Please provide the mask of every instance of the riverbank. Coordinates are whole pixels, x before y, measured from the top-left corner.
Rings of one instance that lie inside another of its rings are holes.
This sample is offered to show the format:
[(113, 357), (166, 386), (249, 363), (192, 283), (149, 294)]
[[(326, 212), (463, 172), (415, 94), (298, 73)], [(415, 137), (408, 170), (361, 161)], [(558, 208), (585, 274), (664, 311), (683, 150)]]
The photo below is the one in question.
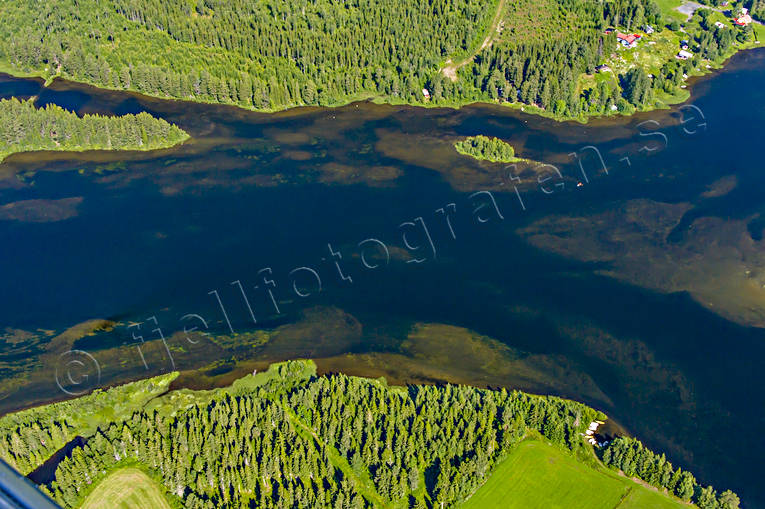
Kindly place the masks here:
[(694, 78), (706, 77), (724, 68), (728, 60), (741, 51), (755, 50), (765, 48), (762, 44), (750, 43), (739, 47), (735, 50), (727, 53), (722, 60), (705, 62), (704, 66), (691, 71), (684, 80), (686, 85), (670, 94), (660, 91), (655, 94), (656, 101), (653, 106), (630, 109), (626, 111), (615, 110), (582, 117), (561, 116), (536, 105), (518, 102), (492, 101), (480, 98), (467, 98), (463, 100), (419, 101), (406, 101), (398, 97), (382, 96), (371, 92), (367, 92), (319, 105), (299, 103), (272, 108), (246, 106), (229, 102), (219, 102), (193, 97), (178, 98), (159, 94), (148, 94), (139, 90), (108, 87), (84, 80), (77, 80), (65, 75), (49, 75), (43, 72), (23, 72), (0, 62), (0, 73), (16, 78), (41, 79), (46, 87), (57, 81), (85, 84), (104, 91), (127, 92), (162, 100), (200, 104), (228, 106), (255, 113), (272, 114), (281, 113), (304, 108), (340, 108), (358, 102), (368, 101), (378, 105), (404, 106), (439, 109), (444, 108), (458, 110), (466, 106), (481, 105), (497, 106), (561, 122), (571, 122), (586, 125), (593, 121), (605, 120), (611, 118), (627, 118), (636, 114), (667, 109), (686, 102), (691, 98)]
[[(180, 71), (149, 65), (133, 62), (126, 68), (110, 68), (106, 62), (122, 55), (117, 50), (128, 52), (141, 40), (148, 45), (164, 43), (169, 54), (186, 54), (193, 46), (156, 33), (137, 30), (129, 22), (121, 36), (131, 43), (99, 49), (76, 65), (58, 61), (19, 66), (11, 65), (8, 57), (0, 57), (0, 72), (22, 77), (39, 77), (49, 84), (58, 78), (87, 84), (106, 90), (131, 91), (158, 98), (235, 106), (249, 111), (272, 113), (304, 106), (337, 107), (361, 100), (397, 105), (458, 108), (475, 103), (498, 104), (556, 120), (586, 123), (591, 119), (665, 108), (686, 101), (690, 95), (683, 82), (690, 77), (711, 72), (737, 51), (759, 46), (757, 41), (765, 38), (765, 27), (754, 24), (754, 41), (737, 41), (736, 47), (708, 60), (695, 54), (693, 66), (685, 64), (682, 79), (677, 79), (677, 73), (662, 70), (663, 64), (675, 64), (679, 40), (700, 34), (696, 15), (677, 30), (659, 26), (642, 36), (635, 48), (620, 48), (613, 36), (591, 28), (593, 20), (584, 15), (587, 37), (597, 37), (607, 47), (597, 61), (578, 61), (562, 71), (546, 61), (552, 55), (542, 54), (537, 77), (515, 77), (514, 62), (500, 63), (510, 57), (501, 56), (517, 43), (520, 52), (539, 51), (523, 23), (527, 12), (538, 12), (531, 3), (509, 6), (502, 2), (491, 2), (471, 31), (472, 43), (449, 53), (450, 57), (435, 63), (432, 68), (417, 70), (416, 77), (406, 78), (375, 70), (374, 79), (359, 69), (343, 86), (305, 80), (290, 69), (270, 82), (243, 74), (242, 68), (253, 65), (230, 51), (218, 52), (206, 49), (200, 59), (222, 65), (226, 61), (237, 70), (225, 78), (212, 76), (216, 71), (203, 65)], [(655, 80), (671, 80), (677, 87), (654, 86), (653, 98), (634, 101), (624, 90), (624, 76), (630, 68), (641, 68)], [(583, 35), (575, 28), (552, 18), (539, 26), (552, 46), (544, 46), (547, 53), (565, 50), (561, 41)], [(473, 76), (477, 71), (474, 59), (500, 59), (491, 65), (491, 83), (487, 85), (488, 75), (476, 81)], [(563, 71), (573, 74), (573, 99), (565, 88), (557, 89)], [(673, 1), (659, 4), (664, 18), (669, 19), (678, 14)], [(593, 73), (596, 63), (608, 65), (614, 72), (610, 78), (604, 73)], [(572, 11), (571, 16), (584, 16)]]
[[(28, 440), (28, 429), (40, 429), (33, 440), (59, 442), (58, 429), (81, 438), (75, 444), (64, 438), (67, 451), (59, 454), (58, 463), (46, 462), (47, 468), (55, 470), (56, 485), (46, 484), (59, 502), (76, 508), (93, 492), (107, 486), (112, 473), (132, 464), (144, 468), (166, 490), (170, 500), (187, 499), (190, 489), (196, 496), (221, 497), (217, 490), (197, 482), (179, 488), (174, 481), (185, 467), (159, 468), (151, 440), (158, 432), (155, 426), (173, 426), (188, 419), (183, 429), (202, 433), (224, 450), (229, 448), (230, 426), (225, 423), (207, 430), (208, 419), (217, 420), (221, 409), (229, 409), (239, 428), (261, 429), (269, 420), (274, 431), (290, 440), (293, 449), (302, 449), (302, 440), (313, 442), (373, 506), (397, 506), (384, 477), (368, 473), (367, 466), (385, 472), (380, 463), (357, 453), (371, 444), (342, 438), (330, 430), (346, 431), (363, 425), (370, 440), (378, 438), (368, 424), (385, 421), (410, 443), (420, 443), (426, 450), (440, 449), (439, 461), (411, 455), (411, 448), (395, 447), (392, 455), (373, 445), (370, 453), (408, 472), (409, 484), (401, 488), (412, 497), (461, 504), (477, 495), (478, 501), (498, 491), (513, 489), (514, 482), (506, 482), (507, 460), (520, 450), (541, 447), (565, 467), (548, 470), (541, 467), (549, 461), (524, 461), (524, 466), (536, 465), (523, 475), (526, 482), (545, 484), (548, 478), (588, 492), (591, 503), (603, 502), (598, 489), (584, 489), (582, 482), (607, 488), (603, 495), (615, 501), (635, 491), (642, 493), (641, 499), (650, 495), (626, 479), (615, 481), (617, 474), (598, 460), (612, 462), (607, 444), (602, 451), (587, 445), (587, 431), (607, 416), (582, 404), (558, 398), (461, 386), (390, 386), (385, 379), (350, 377), (341, 374), (319, 375), (312, 360), (272, 363), (266, 371), (250, 374), (225, 387), (209, 391), (167, 390), (168, 384), (178, 373), (132, 383), (60, 404), (12, 414), (0, 420), (0, 454), (11, 463), (34, 466), (48, 458), (18, 449), (18, 441)], [(636, 480), (662, 492), (662, 507), (677, 507), (703, 488), (687, 473), (661, 462), (662, 481), (644, 476)], [(245, 462), (225, 465), (239, 473), (243, 482), (231, 493), (222, 485), (220, 489), (236, 498), (255, 493), (250, 469), (264, 469), (257, 452), (260, 443), (246, 439)], [(184, 448), (173, 447), (164, 452), (177, 465), (190, 465), (192, 454), (197, 464), (214, 462), (209, 456), (197, 457), (194, 453), (199, 444), (191, 437)], [(448, 447), (449, 437), (426, 432), (428, 426), (455, 431), (462, 437), (459, 448)], [(437, 468), (438, 478), (447, 477), (459, 490), (447, 497), (440, 485), (426, 482)], [(641, 473), (655, 455), (641, 447), (634, 461)], [(271, 477), (286, 479), (293, 477), (286, 462), (282, 468), (269, 471)], [(446, 460), (452, 458), (464, 464), (457, 478)], [(93, 466), (84, 484), (80, 469), (84, 463)], [(477, 457), (483, 469), (464, 469), (464, 465), (472, 466)], [(465, 436), (463, 424), (479, 424)], [(280, 450), (265, 451), (263, 457), (280, 456)], [(415, 426), (401, 427), (408, 419), (414, 419)], [(447, 409), (457, 406), (465, 410), (455, 414)], [(545, 496), (549, 504), (558, 499), (554, 494)], [(71, 458), (73, 449), (78, 449), (76, 465)], [(625, 447), (617, 439), (616, 455)], [(91, 416), (88, 424), (82, 421), (83, 412)], [(281, 482), (282, 489), (290, 490), (290, 482)], [(110, 444), (117, 436), (122, 443)], [(464, 404), (479, 399), (481, 404)], [(228, 496), (218, 502), (228, 504)], [(197, 417), (209, 411), (201, 421)], [(544, 413), (544, 425), (538, 414)]]

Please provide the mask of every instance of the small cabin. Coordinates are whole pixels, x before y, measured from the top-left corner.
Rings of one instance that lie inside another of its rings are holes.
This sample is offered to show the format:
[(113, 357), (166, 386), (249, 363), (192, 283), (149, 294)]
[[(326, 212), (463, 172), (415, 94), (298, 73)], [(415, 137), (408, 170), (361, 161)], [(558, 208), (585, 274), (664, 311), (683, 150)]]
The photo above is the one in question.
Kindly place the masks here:
[(426, 100), (429, 100), (431, 96), (430, 95), (429, 91), (425, 88), (423, 88), (422, 91), (423, 95)]
[(595, 71), (599, 73), (612, 71), (611, 70), (609, 66), (608, 65), (604, 64), (603, 64), (595, 67)]
[(692, 57), (694, 55), (688, 51), (684, 50), (681, 50), (675, 57), (681, 60), (686, 60)]
[(644, 32), (647, 34), (653, 34), (655, 30), (654, 29), (653, 27), (649, 25), (645, 25), (643, 28)]

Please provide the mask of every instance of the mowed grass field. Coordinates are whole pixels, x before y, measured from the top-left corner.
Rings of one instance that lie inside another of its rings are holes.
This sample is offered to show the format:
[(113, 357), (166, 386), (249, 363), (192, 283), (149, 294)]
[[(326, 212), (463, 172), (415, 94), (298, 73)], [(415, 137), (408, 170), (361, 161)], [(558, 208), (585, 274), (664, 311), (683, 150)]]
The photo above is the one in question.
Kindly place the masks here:
[(667, 21), (676, 20), (682, 23), (686, 21), (687, 16), (676, 9), (683, 4), (685, 0), (656, 0), (656, 2), (664, 16), (670, 19)]
[(171, 509), (163, 493), (163, 489), (159, 486), (143, 472), (136, 468), (123, 468), (114, 472), (101, 481), (83, 503), (80, 509)]
[(520, 508), (527, 509), (565, 509), (678, 509), (689, 506), (604, 469), (597, 470), (579, 461), (564, 451), (540, 441), (527, 441), (520, 444), (495, 470), (487, 482), (468, 500), (462, 505), (462, 509)]

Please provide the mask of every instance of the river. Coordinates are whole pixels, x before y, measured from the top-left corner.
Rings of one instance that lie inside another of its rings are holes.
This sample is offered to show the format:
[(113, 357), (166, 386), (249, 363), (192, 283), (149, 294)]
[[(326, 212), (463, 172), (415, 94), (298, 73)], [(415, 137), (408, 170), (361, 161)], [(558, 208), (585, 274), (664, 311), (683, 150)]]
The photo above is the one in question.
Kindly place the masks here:
[[(173, 369), (184, 369), (183, 384), (198, 387), (218, 385), (276, 358), (317, 357), (321, 370), (387, 377), (397, 383), (446, 380), (488, 386), (503, 385), (578, 399), (605, 411), (627, 430), (709, 484), (738, 491), (747, 507), (765, 507), (760, 478), (765, 410), (763, 359), (765, 352), (765, 210), (761, 128), (765, 115), (765, 50), (738, 53), (721, 72), (696, 80), (690, 102), (672, 109), (579, 124), (556, 122), (499, 106), (473, 105), (456, 110), (356, 103), (335, 109), (303, 108), (275, 114), (252, 113), (231, 107), (167, 101), (58, 81), (44, 89), (39, 81), (0, 76), (0, 97), (35, 97), (38, 105), (53, 103), (80, 113), (124, 114), (145, 111), (178, 124), (193, 136), (182, 146), (151, 153), (34, 153), (13, 155), (0, 165), (0, 315), (3, 386), (0, 410), (6, 411)], [(531, 162), (509, 167), (466, 159), (451, 148), (455, 139), (476, 134), (502, 137)], [(59, 335), (63, 330), (94, 318), (116, 322), (99, 330)], [(183, 327), (219, 336), (186, 338)]]

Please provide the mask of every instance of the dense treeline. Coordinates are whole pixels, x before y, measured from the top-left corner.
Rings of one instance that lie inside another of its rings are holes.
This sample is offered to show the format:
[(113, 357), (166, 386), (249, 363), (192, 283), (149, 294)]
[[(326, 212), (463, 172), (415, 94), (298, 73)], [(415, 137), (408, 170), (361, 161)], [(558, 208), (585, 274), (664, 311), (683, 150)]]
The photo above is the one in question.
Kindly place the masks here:
[[(445, 59), (462, 55), (479, 44), (498, 3), (473, 0), (400, 0), (339, 2), (335, 0), (262, 2), (209, 0), (194, 2), (147, 0), (112, 1), (58, 0), (39, 5), (35, 0), (0, 0), (0, 58), (23, 70), (41, 70), (117, 89), (131, 89), (154, 95), (227, 103), (261, 109), (275, 109), (304, 104), (330, 105), (369, 95), (412, 103), (423, 102), (422, 86), (428, 87), (435, 103), (499, 99), (533, 104), (561, 116), (579, 117), (594, 112), (586, 105), (591, 96), (577, 90), (577, 81), (582, 72), (588, 72), (616, 46), (614, 36), (602, 33), (605, 26), (636, 27), (648, 22), (659, 23), (660, 12), (653, 0), (609, 0), (601, 3), (578, 0), (549, 0), (530, 12), (531, 17), (555, 17), (540, 33), (522, 33), (529, 14), (516, 12), (508, 2), (501, 38), (480, 53), (472, 63), (460, 69), (460, 79), (454, 83), (438, 71)], [(619, 89), (597, 90), (606, 107), (619, 101)]]
[(206, 0), (192, 4), (180, 1), (134, 0), (126, 2), (57, 0), (42, 6), (35, 1), (3, 0), (0, 9), (4, 22), (0, 30), (0, 55), (21, 68), (39, 69), (46, 65), (73, 78), (115, 88), (130, 88), (151, 94), (237, 104), (259, 108), (279, 108), (300, 104), (328, 104), (364, 93), (379, 93), (413, 99), (420, 97), (426, 71), (435, 69), (446, 56), (465, 51), (483, 32), (497, 3), (472, 0), (436, 0), (429, 2), (402, 0), (340, 2), (332, 0), (255, 2)]
[[(360, 508), (384, 506), (428, 508), (451, 507), (470, 496), (489, 476), (493, 467), (520, 441), (530, 436), (541, 437), (586, 459), (592, 457), (583, 432), (591, 421), (606, 416), (582, 404), (554, 397), (528, 395), (517, 391), (475, 389), (463, 385), (390, 387), (383, 381), (337, 375), (317, 377), (315, 365), (309, 361), (294, 361), (272, 365), (269, 371), (238, 380), (230, 387), (213, 391), (165, 393), (177, 373), (125, 385), (70, 401), (27, 410), (0, 418), (1, 456), (23, 471), (30, 471), (77, 434), (88, 439), (57, 466), (54, 482), (43, 488), (65, 507), (77, 507), (100, 481), (122, 466), (139, 466), (164, 486), (173, 503), (191, 508), (236, 507), (325, 507)], [(618, 438), (601, 452), (603, 462), (704, 508), (737, 508), (739, 498), (729, 490), (719, 495), (712, 487), (701, 487), (690, 473), (674, 468), (665, 458), (646, 449), (634, 439)]]
[(624, 97), (634, 105), (639, 105), (646, 104), (650, 98), (652, 85), (647, 73), (640, 67), (631, 69), (624, 75), (622, 85)]
[(515, 46), (497, 45), (478, 55), (472, 67), (474, 85), (491, 98), (536, 105), (544, 109), (550, 109), (557, 115), (579, 116), (581, 112), (580, 105), (580, 96), (577, 92), (577, 80), (581, 73), (594, 68), (598, 60), (598, 49), (603, 43), (604, 36), (589, 33), (570, 39), (549, 41), (537, 44)]
[(250, 504), (259, 507), (368, 507), (392, 503), (405, 507), (447, 507), (469, 496), (487, 477), (495, 463), (529, 432), (537, 431), (555, 444), (576, 451), (587, 447), (581, 435), (591, 420), (602, 415), (584, 405), (552, 397), (532, 396), (517, 392), (482, 390), (463, 386), (388, 388), (383, 382), (340, 375), (301, 379), (289, 374), (301, 371), (300, 363), (289, 363), (278, 367), (288, 378), (233, 391), (223, 391), (203, 402), (166, 412), (155, 409), (138, 411), (130, 418), (99, 431), (58, 466), (55, 482), (49, 487), (54, 497), (66, 507), (76, 506), (88, 492), (88, 488), (107, 475), (110, 470), (128, 462), (139, 463), (161, 481), (187, 507), (238, 507)]
[(15, 99), (0, 100), (0, 160), (11, 153), (35, 150), (88, 150), (97, 149), (120, 150), (149, 150), (170, 147), (188, 138), (188, 134), (176, 126), (143, 112), (136, 115), (112, 116), (86, 115), (79, 117), (74, 113), (52, 104), (48, 104), (43, 108), (36, 108), (32, 100), (22, 101)]
[(454, 144), (456, 150), (460, 153), (482, 160), (488, 160), (494, 162), (512, 162), (516, 160), (514, 150), (512, 146), (498, 138), (479, 135), (460, 140)]
[(694, 476), (689, 472), (674, 467), (663, 454), (657, 454), (644, 447), (642, 443), (635, 439), (626, 437), (618, 437), (602, 452), (602, 459), (604, 463), (622, 471), (630, 477), (635, 476), (658, 488), (663, 488), (685, 501), (691, 501), (703, 509), (735, 509), (739, 507), (739, 497), (729, 489), (719, 495), (711, 485), (705, 487), (698, 484)]

